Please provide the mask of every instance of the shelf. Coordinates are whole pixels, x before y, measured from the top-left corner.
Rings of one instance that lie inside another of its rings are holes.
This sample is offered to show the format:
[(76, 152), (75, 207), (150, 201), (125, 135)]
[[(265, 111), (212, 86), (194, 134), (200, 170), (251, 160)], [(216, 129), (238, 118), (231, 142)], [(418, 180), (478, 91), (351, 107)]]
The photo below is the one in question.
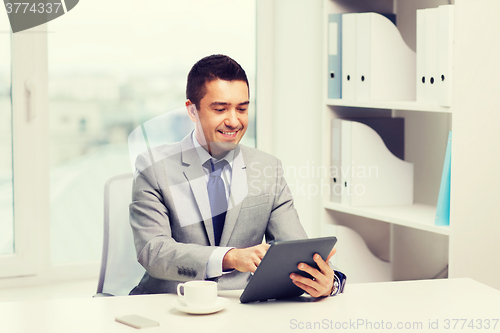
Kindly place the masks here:
[(387, 109), (416, 111), (431, 112), (452, 113), (452, 108), (448, 107), (444, 107), (437, 105), (425, 104), (417, 103), (413, 101), (358, 101), (354, 100), (332, 99), (327, 99), (326, 104), (330, 106), (343, 106), (347, 107), (368, 108)]
[(329, 202), (324, 203), (324, 208), (331, 210), (359, 216), (378, 220), (411, 228), (449, 236), (450, 230), (449, 226), (436, 226), (434, 223), (436, 210), (435, 206), (416, 204), (408, 206), (390, 206), (368, 207), (355, 207)]

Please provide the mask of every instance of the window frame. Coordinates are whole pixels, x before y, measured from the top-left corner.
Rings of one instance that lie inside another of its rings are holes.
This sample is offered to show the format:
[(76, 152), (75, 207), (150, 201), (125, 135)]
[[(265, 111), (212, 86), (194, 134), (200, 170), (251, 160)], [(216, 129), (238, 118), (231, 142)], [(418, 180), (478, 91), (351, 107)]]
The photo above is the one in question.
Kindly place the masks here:
[[(11, 34), (11, 70), (12, 130), (13, 191), (14, 219), (14, 254), (0, 256), (0, 278), (35, 275), (39, 269), (38, 264), (41, 254), (40, 240), (43, 235), (43, 226), (46, 221), (46, 214), (44, 214), (43, 184), (42, 170), (43, 160), (38, 158), (43, 144), (42, 126), (46, 105), (46, 89), (41, 83), (45, 82), (47, 68), (46, 63), (47, 55), (45, 26), (41, 26), (25, 32)], [(30, 111), (32, 116), (28, 116), (28, 104), (37, 106)], [(28, 96), (27, 90), (30, 84), (35, 93)]]
[[(52, 264), (50, 258), (50, 198), (49, 173), (48, 106), (48, 42), (47, 23), (27, 31), (12, 34), (11, 54), (12, 64), (12, 119), (14, 214), (15, 249), (14, 254), (0, 256), (0, 288), (34, 285), (81, 279), (97, 279), (100, 266), (99, 262), (58, 265)], [(29, 87), (34, 88), (31, 97), (27, 91)]]

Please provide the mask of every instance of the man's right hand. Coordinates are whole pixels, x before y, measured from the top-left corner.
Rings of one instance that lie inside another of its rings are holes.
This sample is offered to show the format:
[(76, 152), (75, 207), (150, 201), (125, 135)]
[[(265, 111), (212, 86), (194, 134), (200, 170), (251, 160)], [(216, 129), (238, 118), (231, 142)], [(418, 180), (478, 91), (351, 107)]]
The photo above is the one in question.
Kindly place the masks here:
[(255, 272), (262, 259), (270, 246), (271, 245), (263, 243), (252, 247), (240, 249), (232, 249), (227, 252), (223, 259), (223, 270), (235, 269), (241, 272)]

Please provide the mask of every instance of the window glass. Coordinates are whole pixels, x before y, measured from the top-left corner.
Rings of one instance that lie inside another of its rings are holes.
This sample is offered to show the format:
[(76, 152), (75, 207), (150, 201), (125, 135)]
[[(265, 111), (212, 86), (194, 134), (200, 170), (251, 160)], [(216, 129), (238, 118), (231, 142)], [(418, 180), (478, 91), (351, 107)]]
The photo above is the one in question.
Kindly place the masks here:
[(11, 31), (7, 15), (0, 15), (0, 255), (14, 253), (14, 234), (13, 211), (13, 188), (12, 155), (12, 127), (11, 84)]
[[(102, 252), (103, 190), (106, 180), (117, 174), (132, 172), (127, 143), (128, 136), (135, 128), (158, 116), (183, 107), (185, 100), (186, 76), (192, 65), (204, 56), (217, 53), (227, 54), (239, 62), (247, 72), (252, 93), (255, 74), (255, 0), (183, 0), (153, 0), (146, 2), (126, 0), (87, 0), (79, 2), (77, 6), (65, 15), (49, 23), (49, 99), (51, 219), (51, 254), (53, 263), (66, 263), (99, 260)], [(250, 124), (243, 143), (255, 147), (255, 103), (251, 99)], [(169, 126), (168, 131), (175, 131), (175, 138), (184, 138), (186, 126)]]

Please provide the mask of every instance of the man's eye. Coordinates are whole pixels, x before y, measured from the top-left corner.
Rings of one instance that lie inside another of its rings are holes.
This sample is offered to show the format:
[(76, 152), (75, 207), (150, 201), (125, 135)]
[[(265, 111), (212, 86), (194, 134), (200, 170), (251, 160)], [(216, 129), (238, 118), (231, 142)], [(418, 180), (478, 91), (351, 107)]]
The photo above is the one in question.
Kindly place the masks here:
[(222, 112), (226, 109), (216, 109), (214, 110), (218, 112)]
[(247, 108), (238, 108), (239, 111), (243, 112), (247, 111)]

